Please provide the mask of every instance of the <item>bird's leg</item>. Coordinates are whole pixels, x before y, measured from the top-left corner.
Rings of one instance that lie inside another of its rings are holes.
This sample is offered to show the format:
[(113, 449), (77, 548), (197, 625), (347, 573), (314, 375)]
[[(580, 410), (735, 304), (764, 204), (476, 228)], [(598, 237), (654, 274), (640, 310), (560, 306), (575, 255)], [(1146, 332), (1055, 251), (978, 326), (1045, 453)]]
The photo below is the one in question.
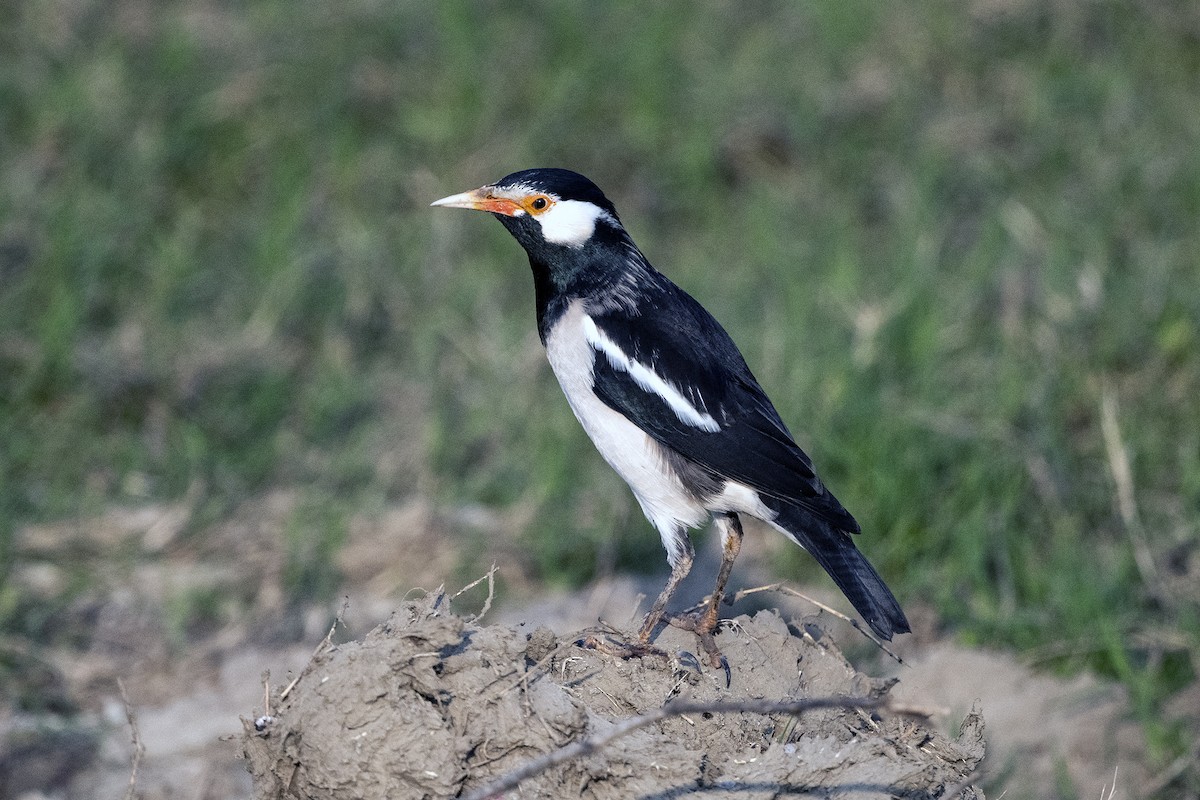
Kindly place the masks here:
[(676, 590), (678, 585), (689, 573), (694, 559), (694, 550), (686, 531), (680, 529), (677, 533), (679, 548), (671, 565), (671, 573), (666, 585), (646, 616), (640, 629), (637, 642), (615, 642), (608, 638), (590, 634), (577, 641), (580, 646), (623, 658), (638, 657), (649, 655), (667, 656), (664, 652), (651, 644), (654, 633), (664, 616), (666, 606)]
[(689, 574), (694, 558), (694, 549), (685, 531), (683, 535), (683, 546), (680, 554), (673, 563), (670, 576), (663, 590), (658, 597), (647, 614), (639, 631), (639, 641), (644, 645), (649, 643), (653, 636), (655, 630), (663, 619), (667, 603), (675, 592), (680, 582)]
[(711, 665), (726, 670), (728, 684), (729, 666), (716, 645), (714, 634), (719, 620), (719, 608), (724, 596), (725, 588), (734, 563), (739, 553), (744, 534), (739, 518), (734, 512), (714, 514), (714, 519), (722, 540), (722, 560), (713, 592), (707, 606), (694, 613), (676, 616), (670, 619), (670, 624), (695, 632), (709, 656)]
[(735, 561), (739, 554), (744, 535), (739, 517), (734, 513), (723, 513), (715, 515), (715, 521), (722, 538), (722, 561), (710, 603), (704, 615), (703, 620), (706, 627), (711, 630), (716, 628), (719, 615), (719, 607), (724, 597), (725, 589)]

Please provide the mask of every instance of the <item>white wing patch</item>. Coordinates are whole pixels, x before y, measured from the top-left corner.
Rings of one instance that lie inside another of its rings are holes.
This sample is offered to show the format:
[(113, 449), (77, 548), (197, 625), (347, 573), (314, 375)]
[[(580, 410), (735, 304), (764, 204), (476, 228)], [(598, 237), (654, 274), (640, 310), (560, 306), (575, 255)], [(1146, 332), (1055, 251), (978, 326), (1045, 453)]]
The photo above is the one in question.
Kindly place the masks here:
[(541, 226), (543, 238), (548, 242), (578, 248), (590, 239), (594, 232), (598, 220), (603, 218), (614, 224), (614, 220), (609, 212), (590, 202), (574, 200), (555, 200), (552, 206), (544, 212), (534, 217)]
[(646, 366), (629, 358), (620, 347), (600, 330), (590, 316), (584, 314), (582, 321), (585, 338), (591, 346), (606, 356), (613, 368), (627, 373), (639, 387), (660, 397), (672, 410), (682, 422), (708, 432), (717, 432), (721, 427), (710, 414), (699, 409), (686, 398), (677, 387)]

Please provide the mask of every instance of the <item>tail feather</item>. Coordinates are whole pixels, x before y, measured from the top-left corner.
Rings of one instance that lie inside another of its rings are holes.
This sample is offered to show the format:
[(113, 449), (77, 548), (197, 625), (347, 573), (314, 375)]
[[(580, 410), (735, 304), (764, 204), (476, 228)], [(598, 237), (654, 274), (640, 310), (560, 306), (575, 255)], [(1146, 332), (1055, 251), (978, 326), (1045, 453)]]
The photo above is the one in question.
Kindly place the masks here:
[(874, 568), (858, 550), (849, 534), (836, 528), (824, 519), (798, 506), (781, 504), (773, 525), (806, 549), (828, 573), (874, 632), (883, 639), (890, 641), (896, 633), (906, 633), (911, 630), (908, 620), (895, 597)]

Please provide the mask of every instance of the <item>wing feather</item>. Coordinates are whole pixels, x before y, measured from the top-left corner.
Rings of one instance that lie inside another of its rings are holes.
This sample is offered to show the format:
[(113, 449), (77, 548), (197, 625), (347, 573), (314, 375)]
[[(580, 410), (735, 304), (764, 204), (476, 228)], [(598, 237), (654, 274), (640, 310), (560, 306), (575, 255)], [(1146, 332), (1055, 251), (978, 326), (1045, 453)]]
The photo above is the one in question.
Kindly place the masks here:
[(739, 481), (770, 497), (803, 506), (843, 530), (858, 532), (859, 525), (816, 476), (811, 460), (796, 443), (729, 336), (710, 314), (687, 294), (663, 278), (644, 300), (639, 314), (632, 314), (622, 309), (589, 313), (588, 341), (595, 351), (594, 390), (603, 402), (645, 430), (654, 440), (725, 478)]

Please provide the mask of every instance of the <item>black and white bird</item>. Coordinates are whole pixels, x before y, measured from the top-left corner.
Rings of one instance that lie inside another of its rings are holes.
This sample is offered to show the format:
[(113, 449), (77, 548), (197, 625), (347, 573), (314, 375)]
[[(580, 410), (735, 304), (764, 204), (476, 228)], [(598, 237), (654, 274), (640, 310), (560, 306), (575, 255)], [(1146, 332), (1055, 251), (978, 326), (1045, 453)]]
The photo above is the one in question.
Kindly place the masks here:
[(591, 180), (565, 169), (539, 168), (513, 173), (493, 184), (435, 201), (432, 206), (490, 211), (526, 250), (534, 277), (538, 329), (551, 366), (574, 413), (605, 460), (627, 481), (645, 514), (661, 537), (671, 569), (670, 579), (641, 625), (638, 646), (648, 649), (677, 585), (690, 571), (694, 551), (687, 532), (713, 517), (722, 539), (723, 557), (713, 595), (700, 612), (667, 620), (696, 632), (715, 666), (726, 666), (713, 638), (724, 588), (743, 537), (739, 513), (763, 519), (809, 552), (828, 573), (874, 632), (887, 641), (911, 628), (897, 600), (851, 539), (861, 526), (817, 477), (810, 458), (796, 443), (726, 331), (697, 301), (652, 267), (621, 224), (614, 206)]

